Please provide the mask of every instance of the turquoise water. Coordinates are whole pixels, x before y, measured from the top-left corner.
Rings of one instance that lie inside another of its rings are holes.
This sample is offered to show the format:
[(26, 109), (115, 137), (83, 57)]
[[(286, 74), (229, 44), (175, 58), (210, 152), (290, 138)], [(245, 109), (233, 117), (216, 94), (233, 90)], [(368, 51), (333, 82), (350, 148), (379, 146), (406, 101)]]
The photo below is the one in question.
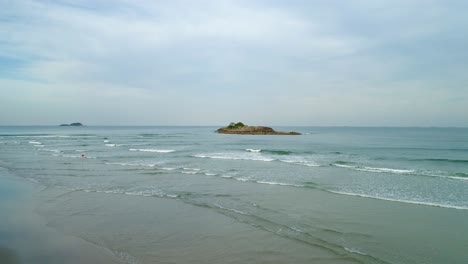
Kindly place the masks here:
[[(372, 128), (274, 127), (278, 130), (302, 132), (303, 136), (272, 136), (226, 135), (213, 133), (216, 127), (0, 127), (0, 165), (18, 176), (39, 184), (89, 192), (114, 193), (176, 200), (213, 210), (282, 236), (329, 248), (337, 254), (351, 256), (365, 263), (465, 263), (468, 242), (459, 236), (453, 239), (452, 234), (468, 234), (468, 128)], [(434, 247), (443, 248), (442, 252), (434, 251)], [(403, 230), (412, 229), (411, 236)]]

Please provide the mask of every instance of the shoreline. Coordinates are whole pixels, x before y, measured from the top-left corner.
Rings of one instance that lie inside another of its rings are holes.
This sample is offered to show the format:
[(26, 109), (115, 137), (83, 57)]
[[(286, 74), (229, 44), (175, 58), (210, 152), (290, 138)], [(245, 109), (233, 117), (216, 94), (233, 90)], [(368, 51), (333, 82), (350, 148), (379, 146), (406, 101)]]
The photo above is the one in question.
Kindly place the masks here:
[[(0, 202), (0, 209), (7, 212), (4, 207), (15, 207), (19, 204), (24, 204), (9, 214), (12, 219), (28, 219), (27, 223), (17, 222), (13, 232), (15, 236), (24, 237), (26, 233), (34, 234), (34, 238), (11, 243), (11, 241), (0, 241), (0, 259), (2, 263), (13, 264), (26, 262), (43, 263), (107, 263), (111, 264), (124, 263), (132, 264), (147, 263), (244, 263), (248, 262), (263, 263), (309, 263), (319, 260), (328, 263), (361, 263), (353, 258), (338, 255), (329, 249), (292, 240), (255, 227), (224, 214), (212, 211), (205, 207), (185, 203), (176, 199), (130, 195), (123, 194), (76, 191), (58, 187), (47, 187), (24, 178), (0, 172), (0, 183), (18, 193), (8, 200)], [(12, 223), (3, 223), (0, 227), (0, 231), (7, 230)], [(5, 262), (11, 258), (20, 262)], [(41, 245), (41, 241), (50, 241)]]
[(348, 256), (339, 255), (329, 249), (294, 240), (248, 224), (228, 215), (213, 211), (208, 208), (191, 204), (175, 199), (121, 194), (77, 191), (55, 188), (49, 188), (40, 194), (49, 201), (39, 207), (40, 214), (46, 216), (49, 225), (68, 235), (78, 235), (85, 240), (107, 248), (126, 263), (287, 263), (308, 263), (320, 260), (326, 263), (362, 263)]
[[(258, 226), (258, 219), (252, 222), (248, 211), (242, 212), (230, 208), (220, 200), (219, 206), (212, 208), (196, 201), (119, 193), (89, 192), (58, 187), (46, 187), (39, 183), (32, 182), (22, 176), (8, 175), (9, 184), (15, 182), (23, 194), (14, 199), (25, 204), (28, 213), (19, 214), (25, 219), (32, 219), (33, 224), (22, 231), (40, 233), (43, 239), (58, 241), (45, 246), (46, 263), (83, 263), (79, 256), (88, 256), (86, 263), (284, 263), (387, 263), (382, 260), (373, 259), (366, 250), (352, 244), (344, 248), (345, 253), (315, 242), (309, 233), (303, 233), (301, 226), (284, 228), (280, 222), (272, 223), (265, 222)], [(310, 207), (316, 214), (312, 229), (330, 228), (344, 232), (338, 238), (351, 236), (362, 245), (370, 245), (376, 243), (391, 243), (395, 249), (410, 250), (398, 247), (400, 238), (414, 240), (415, 250), (429, 245), (418, 244), (419, 238), (400, 234), (396, 242), (386, 234), (398, 232), (403, 225), (395, 225), (382, 221), (403, 222), (406, 217), (412, 217), (417, 222), (426, 221), (426, 226), (410, 225), (419, 234), (435, 233), (428, 240), (435, 236), (454, 237), (434, 228), (441, 225), (438, 219), (443, 215), (461, 216), (450, 225), (458, 225), (464, 220), (460, 210), (426, 208), (407, 204), (333, 194), (318, 190), (282, 187), (274, 185), (262, 185), (246, 182), (236, 187), (246, 193), (257, 192), (271, 198), (260, 202), (267, 209), (273, 204), (288, 207), (280, 197), (294, 194), (298, 208)], [(18, 256), (28, 255), (30, 260), (41, 255), (36, 252), (27, 252), (13, 248)], [(392, 249), (378, 248), (379, 256), (396, 257)], [(311, 207), (309, 201), (324, 201)], [(459, 246), (449, 251), (459, 252), (463, 249)], [(441, 245), (438, 241), (432, 241), (432, 246)], [(278, 197), (272, 198), (271, 193), (276, 193)], [(0, 182), (5, 182), (5, 177), (0, 177)], [(292, 210), (293, 215), (299, 213)], [(0, 243), (0, 248), (6, 243)]]

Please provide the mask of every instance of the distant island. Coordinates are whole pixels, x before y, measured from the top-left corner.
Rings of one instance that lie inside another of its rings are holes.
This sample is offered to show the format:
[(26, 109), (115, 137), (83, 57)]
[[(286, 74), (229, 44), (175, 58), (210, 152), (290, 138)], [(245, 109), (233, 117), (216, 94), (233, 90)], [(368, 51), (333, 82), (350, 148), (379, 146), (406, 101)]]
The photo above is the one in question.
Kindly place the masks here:
[(216, 130), (217, 133), (228, 134), (232, 134), (255, 135), (301, 135), (301, 133), (297, 132), (282, 132), (276, 131), (270, 127), (260, 126), (250, 126), (246, 125), (241, 122), (235, 123), (234, 122), (229, 125), (225, 127), (220, 128)]
[(62, 124), (59, 126), (83, 126), (83, 124), (78, 122), (74, 123), (66, 124)]

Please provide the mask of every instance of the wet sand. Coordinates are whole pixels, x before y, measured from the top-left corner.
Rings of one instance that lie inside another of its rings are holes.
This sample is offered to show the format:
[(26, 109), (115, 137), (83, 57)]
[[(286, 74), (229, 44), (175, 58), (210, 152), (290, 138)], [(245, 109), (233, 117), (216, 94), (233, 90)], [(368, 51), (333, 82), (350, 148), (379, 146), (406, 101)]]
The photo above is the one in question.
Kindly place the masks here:
[(346, 256), (340, 256), (328, 249), (279, 236), (200, 206), (186, 204), (177, 200), (117, 194), (92, 193), (81, 191), (71, 191), (60, 188), (43, 187), (18, 178), (9, 177), (4, 169), (0, 177), (2, 199), (0, 206), (6, 217), (0, 223), (0, 263), (168, 263), (309, 263), (313, 262), (328, 263), (357, 263)]
[[(255, 195), (257, 202), (268, 208), (273, 204), (291, 217), (302, 218), (307, 213), (309, 222), (328, 242), (284, 226), (280, 217), (273, 223), (253, 215), (244, 215), (231, 209), (207, 208), (202, 203), (196, 204), (197, 199), (184, 200), (123, 194), (74, 191), (65, 188), (47, 187), (29, 182), (20, 178), (7, 177), (3, 169), (0, 175), (0, 210), (6, 214), (0, 223), (0, 263), (339, 263), (419, 263), (420, 258), (417, 253), (413, 259), (403, 257), (420, 252), (427, 252), (427, 248), (433, 248), (430, 254), (425, 254), (424, 263), (459, 263), (465, 250), (463, 228), (456, 232), (440, 226), (464, 226), (466, 218), (461, 210), (440, 209), (354, 197), (336, 195), (318, 190), (287, 188), (249, 183), (240, 186), (244, 193), (237, 199), (255, 200), (250, 196)], [(376, 260), (361, 251), (360, 244), (377, 251), (384, 259)], [(335, 247), (346, 239), (349, 245), (345, 252)], [(402, 242), (410, 241), (413, 246), (408, 248)], [(453, 240), (453, 244), (443, 244), (449, 239)], [(294, 207), (290, 205), (289, 200), (295, 200)], [(223, 197), (217, 197), (222, 205)], [(334, 230), (344, 230), (340, 234)]]
[(5, 264), (26, 263), (49, 264), (72, 263), (70, 264), (87, 263), (121, 263), (123, 262), (106, 249), (98, 247), (78, 237), (66, 235), (53, 228), (47, 226), (47, 220), (35, 212), (37, 204), (34, 200), (34, 196), (37, 192), (39, 187), (20, 179), (10, 177), (4, 169), (0, 169), (0, 210), (2, 213), (0, 217), (0, 263)]
[(41, 214), (46, 215), (50, 225), (67, 234), (77, 235), (96, 244), (107, 248), (126, 263), (315, 263), (357, 263), (346, 256), (339, 256), (327, 249), (276, 235), (205, 208), (186, 204), (176, 200), (116, 194), (88, 193), (79, 191), (68, 192), (64, 190), (51, 188), (39, 193), (44, 198), (50, 198), (41, 208)]

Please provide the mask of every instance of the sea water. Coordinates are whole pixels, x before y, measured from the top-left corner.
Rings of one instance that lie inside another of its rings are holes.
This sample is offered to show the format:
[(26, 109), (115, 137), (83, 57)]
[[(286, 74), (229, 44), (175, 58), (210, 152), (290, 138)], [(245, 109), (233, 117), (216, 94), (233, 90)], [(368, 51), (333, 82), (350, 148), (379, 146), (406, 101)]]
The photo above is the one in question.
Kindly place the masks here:
[(302, 132), (300, 136), (223, 135), (215, 133), (216, 127), (87, 127), (0, 127), (0, 166), (17, 176), (41, 185), (78, 191), (151, 197), (155, 199), (173, 199), (183, 203), (200, 206), (283, 237), (327, 248), (339, 255), (351, 256), (364, 263), (466, 263), (468, 259), (468, 162), (468, 128), (363, 128), (341, 127), (278, 127), (277, 130)]

